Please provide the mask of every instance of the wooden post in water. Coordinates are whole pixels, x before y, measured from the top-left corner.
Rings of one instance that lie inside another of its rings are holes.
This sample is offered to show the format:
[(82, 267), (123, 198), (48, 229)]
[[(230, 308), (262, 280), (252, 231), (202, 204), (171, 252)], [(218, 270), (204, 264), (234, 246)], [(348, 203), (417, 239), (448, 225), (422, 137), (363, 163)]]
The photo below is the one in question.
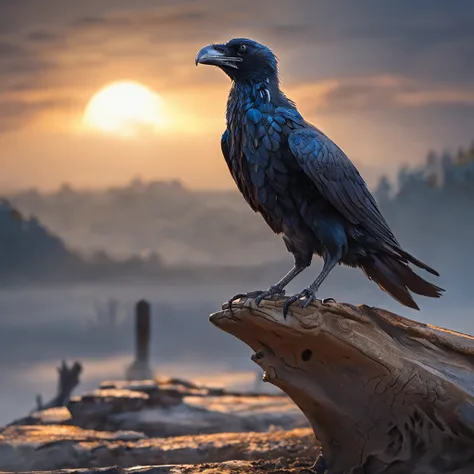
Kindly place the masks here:
[(135, 350), (135, 360), (127, 370), (126, 374), (127, 380), (143, 380), (152, 378), (152, 372), (149, 365), (150, 323), (150, 303), (144, 300), (140, 300), (136, 305), (135, 310), (135, 337), (136, 341)]

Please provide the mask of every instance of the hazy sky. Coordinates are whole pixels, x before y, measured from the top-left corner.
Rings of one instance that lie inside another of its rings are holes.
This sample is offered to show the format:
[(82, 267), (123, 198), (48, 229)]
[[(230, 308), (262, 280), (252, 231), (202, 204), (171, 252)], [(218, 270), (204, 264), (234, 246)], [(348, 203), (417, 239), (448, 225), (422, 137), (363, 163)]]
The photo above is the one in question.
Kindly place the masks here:
[[(341, 146), (358, 165), (369, 183), (383, 170), (393, 171), (401, 163), (419, 163), (430, 146), (439, 149), (468, 145), (474, 135), (474, 3), (470, 0), (323, 0), (244, 0), (234, 1), (200, 0), (178, 1), (156, 0), (0, 0), (0, 190), (29, 186), (53, 188), (65, 181), (82, 186), (99, 186), (127, 181), (138, 173), (145, 178), (179, 178), (190, 186), (220, 188), (232, 186), (220, 149), (220, 136), (224, 128), (224, 110), (229, 80), (215, 68), (193, 66), (195, 54), (204, 44), (223, 42), (235, 36), (247, 36), (269, 45), (280, 58), (283, 88), (309, 120), (318, 125)], [(80, 121), (89, 99), (107, 84), (121, 80), (138, 81), (160, 95), (163, 100), (163, 130), (132, 139), (85, 129)]]

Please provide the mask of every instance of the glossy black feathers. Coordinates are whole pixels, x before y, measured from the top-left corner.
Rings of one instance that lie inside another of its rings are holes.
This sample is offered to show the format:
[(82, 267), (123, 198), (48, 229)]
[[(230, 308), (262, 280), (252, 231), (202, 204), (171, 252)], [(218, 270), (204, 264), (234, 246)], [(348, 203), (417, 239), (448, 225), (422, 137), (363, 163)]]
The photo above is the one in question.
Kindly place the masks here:
[(240, 191), (253, 210), (260, 213), (274, 232), (282, 234), (288, 249), (294, 254), (296, 261), (308, 266), (314, 253), (320, 255), (325, 259), (360, 268), (384, 290), (407, 307), (418, 308), (409, 292), (431, 297), (439, 297), (443, 290), (419, 277), (410, 269), (409, 264), (413, 264), (435, 275), (436, 271), (403, 250), (385, 220), (359, 172), (343, 151), (322, 132), (305, 121), (294, 105), (280, 90), (277, 72), (264, 78), (263, 73), (253, 75), (259, 80), (234, 78), (227, 105), (227, 128), (222, 137), (222, 151), (231, 173)]

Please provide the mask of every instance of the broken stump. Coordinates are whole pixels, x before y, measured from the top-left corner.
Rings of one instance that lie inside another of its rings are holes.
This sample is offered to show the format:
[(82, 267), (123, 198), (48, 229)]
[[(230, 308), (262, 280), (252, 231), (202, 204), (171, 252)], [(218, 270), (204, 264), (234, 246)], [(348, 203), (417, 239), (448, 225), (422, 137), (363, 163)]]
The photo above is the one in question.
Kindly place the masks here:
[(275, 300), (263, 300), (259, 308), (252, 299), (240, 299), (210, 317), (213, 324), (243, 341), (255, 351), (252, 359), (265, 370), (264, 379), (285, 391), (305, 414), (322, 446), (328, 474), (469, 474), (474, 472), (474, 337), (410, 320), (386, 311), (362, 305), (358, 307), (346, 304), (317, 302), (304, 309), (294, 304), (287, 319), (283, 317), (284, 298)]
[(59, 378), (58, 382), (57, 395), (50, 401), (44, 404), (41, 395), (36, 395), (37, 410), (43, 410), (65, 406), (69, 401), (74, 390), (80, 382), (80, 375), (82, 371), (82, 365), (78, 362), (76, 362), (70, 366), (63, 360), (61, 366), (57, 369)]
[(127, 380), (147, 380), (153, 377), (152, 371), (149, 365), (150, 322), (151, 307), (150, 303), (144, 300), (140, 300), (136, 305), (135, 310), (135, 336), (136, 340), (135, 349), (135, 359), (127, 370), (126, 375)]

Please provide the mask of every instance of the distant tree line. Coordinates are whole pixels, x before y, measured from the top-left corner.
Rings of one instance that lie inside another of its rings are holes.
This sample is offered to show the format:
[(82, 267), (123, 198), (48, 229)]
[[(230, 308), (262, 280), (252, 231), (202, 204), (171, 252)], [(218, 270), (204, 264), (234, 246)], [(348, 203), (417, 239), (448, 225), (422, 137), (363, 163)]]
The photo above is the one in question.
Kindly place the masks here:
[[(190, 266), (165, 266), (159, 256), (155, 253), (138, 256), (134, 255), (121, 259), (111, 257), (104, 249), (86, 257), (69, 249), (62, 240), (52, 233), (34, 217), (26, 218), (6, 200), (0, 200), (0, 280), (2, 284), (13, 283), (43, 282), (47, 283), (114, 280), (136, 280), (190, 281), (202, 281), (207, 278), (214, 281), (221, 275), (222, 269), (209, 266), (194, 267)], [(252, 268), (241, 267), (228, 274), (228, 279), (248, 279), (259, 275), (259, 271)]]
[(470, 285), (471, 277), (468, 277), (468, 269), (474, 267), (474, 222), (473, 218), (474, 198), (474, 141), (469, 148), (460, 149), (455, 153), (437, 153), (433, 151), (428, 154), (425, 163), (416, 168), (401, 167), (396, 180), (392, 183), (386, 176), (382, 176), (375, 191), (375, 196), (388, 222), (393, 228), (402, 244), (437, 267), (442, 273), (456, 275), (457, 285)]
[(115, 277), (158, 275), (162, 273), (162, 265), (157, 255), (151, 255), (147, 257), (132, 257), (119, 261), (110, 258), (105, 251), (99, 252), (87, 259), (68, 249), (63, 241), (41, 224), (37, 218), (33, 217), (26, 218), (6, 200), (0, 200), (0, 279), (4, 281), (31, 280), (47, 281), (62, 279), (81, 279)]

